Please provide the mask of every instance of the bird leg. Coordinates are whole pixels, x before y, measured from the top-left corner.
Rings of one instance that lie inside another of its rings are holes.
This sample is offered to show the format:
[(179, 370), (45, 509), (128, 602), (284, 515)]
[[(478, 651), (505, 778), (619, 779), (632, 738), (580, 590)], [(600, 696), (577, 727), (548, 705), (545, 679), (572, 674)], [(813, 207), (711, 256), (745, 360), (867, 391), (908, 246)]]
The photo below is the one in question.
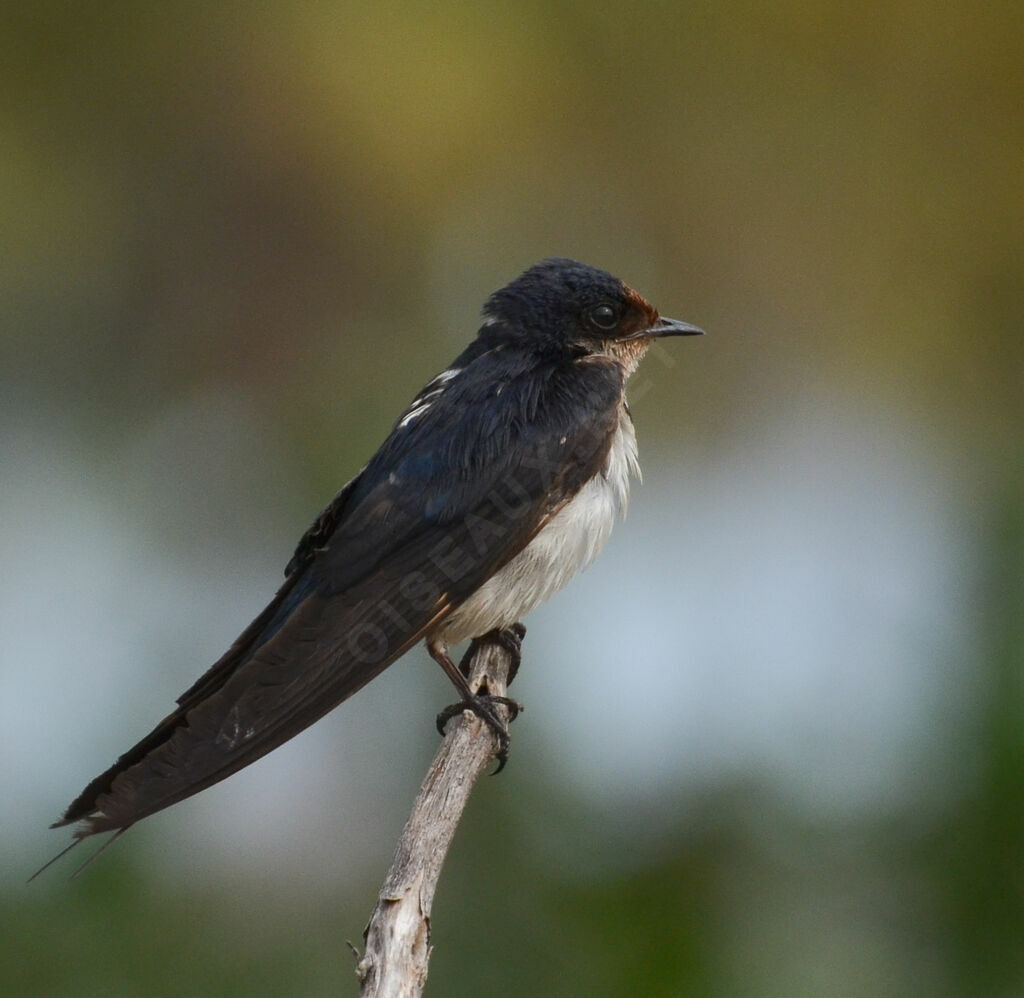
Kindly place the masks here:
[(455, 665), (448, 653), (447, 646), (440, 642), (427, 642), (427, 650), (443, 669), (462, 696), (462, 701), (445, 708), (437, 717), (437, 728), (443, 736), (446, 723), (467, 709), (473, 712), (491, 728), (498, 742), (498, 773), (507, 761), (510, 740), (507, 725), (493, 708), (499, 703), (509, 709), (509, 722), (516, 718), (522, 706), (511, 698), (472, 691), (467, 679), (471, 661), (480, 643), (497, 642), (512, 654), (509, 681), (518, 669), (521, 655), (521, 642), (526, 629), (519, 623), (510, 628), (492, 631), (480, 638), (474, 639), (459, 666)]

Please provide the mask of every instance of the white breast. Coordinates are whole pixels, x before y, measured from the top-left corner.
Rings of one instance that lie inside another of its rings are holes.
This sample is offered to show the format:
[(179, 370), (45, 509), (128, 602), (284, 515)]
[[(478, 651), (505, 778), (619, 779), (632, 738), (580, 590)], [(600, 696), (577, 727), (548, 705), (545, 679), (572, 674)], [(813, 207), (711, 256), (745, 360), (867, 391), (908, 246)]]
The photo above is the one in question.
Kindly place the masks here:
[(481, 635), (497, 627), (507, 627), (568, 583), (572, 577), (596, 558), (610, 535), (616, 517), (626, 511), (631, 476), (640, 477), (634, 426), (624, 404), (620, 410), (618, 426), (603, 471), (585, 484), (577, 494), (537, 535), (530, 544), (490, 579), (444, 621), (436, 633), (437, 637), (450, 643)]

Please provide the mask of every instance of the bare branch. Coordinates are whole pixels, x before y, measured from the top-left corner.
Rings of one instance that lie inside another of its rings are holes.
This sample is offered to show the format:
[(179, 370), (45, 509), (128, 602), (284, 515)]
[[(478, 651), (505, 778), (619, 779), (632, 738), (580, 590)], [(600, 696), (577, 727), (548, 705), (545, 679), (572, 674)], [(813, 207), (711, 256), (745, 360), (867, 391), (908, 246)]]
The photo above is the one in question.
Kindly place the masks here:
[[(362, 998), (418, 998), (425, 985), (430, 954), (430, 911), (441, 869), (474, 783), (494, 762), (498, 749), (496, 734), (479, 718), (468, 710), (452, 723), (423, 782), (365, 933), (366, 950), (357, 967)], [(519, 660), (507, 630), (501, 637), (495, 632), (473, 642), (463, 661), (472, 690), (503, 697)], [(507, 723), (508, 708), (498, 705), (496, 709)], [(514, 635), (520, 640), (525, 629), (515, 624)]]

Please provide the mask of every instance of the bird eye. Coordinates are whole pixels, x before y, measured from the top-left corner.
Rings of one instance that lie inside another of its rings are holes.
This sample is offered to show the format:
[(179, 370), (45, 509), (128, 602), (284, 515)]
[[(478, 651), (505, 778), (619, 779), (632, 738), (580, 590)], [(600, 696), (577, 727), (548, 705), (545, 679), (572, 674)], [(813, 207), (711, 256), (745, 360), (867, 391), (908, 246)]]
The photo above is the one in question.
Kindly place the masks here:
[(618, 315), (615, 309), (609, 304), (601, 304), (591, 309), (588, 314), (588, 318), (591, 324), (597, 328), (604, 331), (610, 331), (618, 324)]

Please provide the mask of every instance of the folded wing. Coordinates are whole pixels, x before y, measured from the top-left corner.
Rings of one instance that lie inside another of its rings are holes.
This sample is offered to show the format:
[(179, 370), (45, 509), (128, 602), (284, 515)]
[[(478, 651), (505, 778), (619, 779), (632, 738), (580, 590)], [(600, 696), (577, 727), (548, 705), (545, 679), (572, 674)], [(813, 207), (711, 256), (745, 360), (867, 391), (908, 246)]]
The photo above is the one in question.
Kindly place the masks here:
[(344, 488), (301, 540), (279, 593), (216, 664), (181, 697), (176, 710), (81, 793), (56, 825), (82, 821), (77, 837), (128, 826), (227, 777), (277, 747), (345, 700), (405, 652), (519, 551), (605, 462), (618, 417), (621, 370), (613, 363), (563, 360), (495, 385), (486, 354), (474, 358), (469, 377), (453, 377), (441, 396), (415, 419), (400, 423), (361, 474)]

